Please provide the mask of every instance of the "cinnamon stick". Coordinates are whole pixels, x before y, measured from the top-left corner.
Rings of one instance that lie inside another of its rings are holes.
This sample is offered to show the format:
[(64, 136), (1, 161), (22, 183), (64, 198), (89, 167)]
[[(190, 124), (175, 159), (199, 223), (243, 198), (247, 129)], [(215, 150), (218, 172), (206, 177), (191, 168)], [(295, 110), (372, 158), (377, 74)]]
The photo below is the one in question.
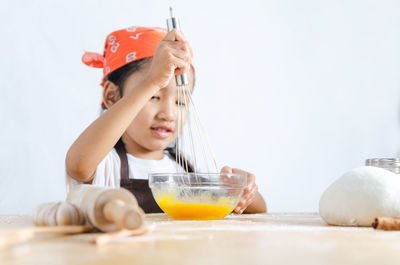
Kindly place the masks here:
[(131, 230), (123, 229), (115, 232), (111, 232), (105, 233), (95, 237), (95, 238), (90, 241), (91, 243), (99, 246), (102, 245), (106, 244), (116, 239), (136, 235), (142, 235), (147, 233), (153, 230), (155, 226), (142, 226), (138, 228), (133, 230)]
[(372, 224), (372, 227), (376, 229), (386, 230), (387, 231), (400, 230), (400, 217), (377, 217)]

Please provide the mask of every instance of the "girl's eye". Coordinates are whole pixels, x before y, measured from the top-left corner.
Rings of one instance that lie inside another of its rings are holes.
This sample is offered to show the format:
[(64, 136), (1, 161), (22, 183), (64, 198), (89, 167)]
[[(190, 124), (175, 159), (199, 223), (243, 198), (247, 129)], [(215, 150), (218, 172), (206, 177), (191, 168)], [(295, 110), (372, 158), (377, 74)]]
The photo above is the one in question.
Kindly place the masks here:
[(185, 103), (183, 102), (176, 102), (176, 105), (181, 106), (185, 106)]
[(158, 100), (161, 98), (157, 96), (153, 96), (152, 95), (151, 100)]

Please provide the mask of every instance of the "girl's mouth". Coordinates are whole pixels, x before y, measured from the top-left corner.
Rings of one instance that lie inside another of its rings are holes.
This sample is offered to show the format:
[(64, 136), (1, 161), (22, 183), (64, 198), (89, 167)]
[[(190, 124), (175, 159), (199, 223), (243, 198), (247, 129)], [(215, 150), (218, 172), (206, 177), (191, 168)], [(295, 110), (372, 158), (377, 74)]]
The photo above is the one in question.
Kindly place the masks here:
[(151, 127), (153, 134), (159, 138), (163, 139), (167, 138), (171, 135), (172, 131), (172, 129), (166, 126), (162, 126), (158, 127)]

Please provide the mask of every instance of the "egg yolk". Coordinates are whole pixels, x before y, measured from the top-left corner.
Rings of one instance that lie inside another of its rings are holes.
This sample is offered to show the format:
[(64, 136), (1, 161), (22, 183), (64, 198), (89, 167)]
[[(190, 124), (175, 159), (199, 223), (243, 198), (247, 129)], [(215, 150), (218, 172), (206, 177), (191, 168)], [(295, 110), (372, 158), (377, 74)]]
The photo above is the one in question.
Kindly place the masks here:
[(174, 219), (181, 220), (216, 220), (224, 218), (227, 215), (232, 212), (235, 206), (231, 199), (227, 197), (223, 197), (214, 202), (206, 203), (187, 203), (181, 202), (173, 196), (164, 194), (156, 201), (160, 207), (166, 214)]

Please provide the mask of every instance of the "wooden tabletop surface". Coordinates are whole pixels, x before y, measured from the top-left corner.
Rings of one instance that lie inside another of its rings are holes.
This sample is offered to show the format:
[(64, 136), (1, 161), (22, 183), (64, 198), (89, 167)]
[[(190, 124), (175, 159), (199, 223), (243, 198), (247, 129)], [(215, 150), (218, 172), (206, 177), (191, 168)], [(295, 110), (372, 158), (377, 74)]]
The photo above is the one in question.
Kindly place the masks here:
[[(42, 236), (22, 244), (0, 249), (0, 264), (111, 264), (115, 265), (132, 264), (200, 264), (204, 265), (215, 264), (336, 264), (400, 264), (400, 232), (390, 232), (374, 230), (370, 228), (327, 226), (316, 213), (273, 214), (231, 215), (220, 221), (175, 221), (163, 214), (153, 214), (145, 216), (147, 224), (155, 227), (152, 232), (145, 235), (120, 239), (103, 246), (97, 246), (87, 243), (96, 234), (84, 234), (69, 236)], [(30, 216), (0, 215), (0, 234), (11, 228), (32, 226)]]

